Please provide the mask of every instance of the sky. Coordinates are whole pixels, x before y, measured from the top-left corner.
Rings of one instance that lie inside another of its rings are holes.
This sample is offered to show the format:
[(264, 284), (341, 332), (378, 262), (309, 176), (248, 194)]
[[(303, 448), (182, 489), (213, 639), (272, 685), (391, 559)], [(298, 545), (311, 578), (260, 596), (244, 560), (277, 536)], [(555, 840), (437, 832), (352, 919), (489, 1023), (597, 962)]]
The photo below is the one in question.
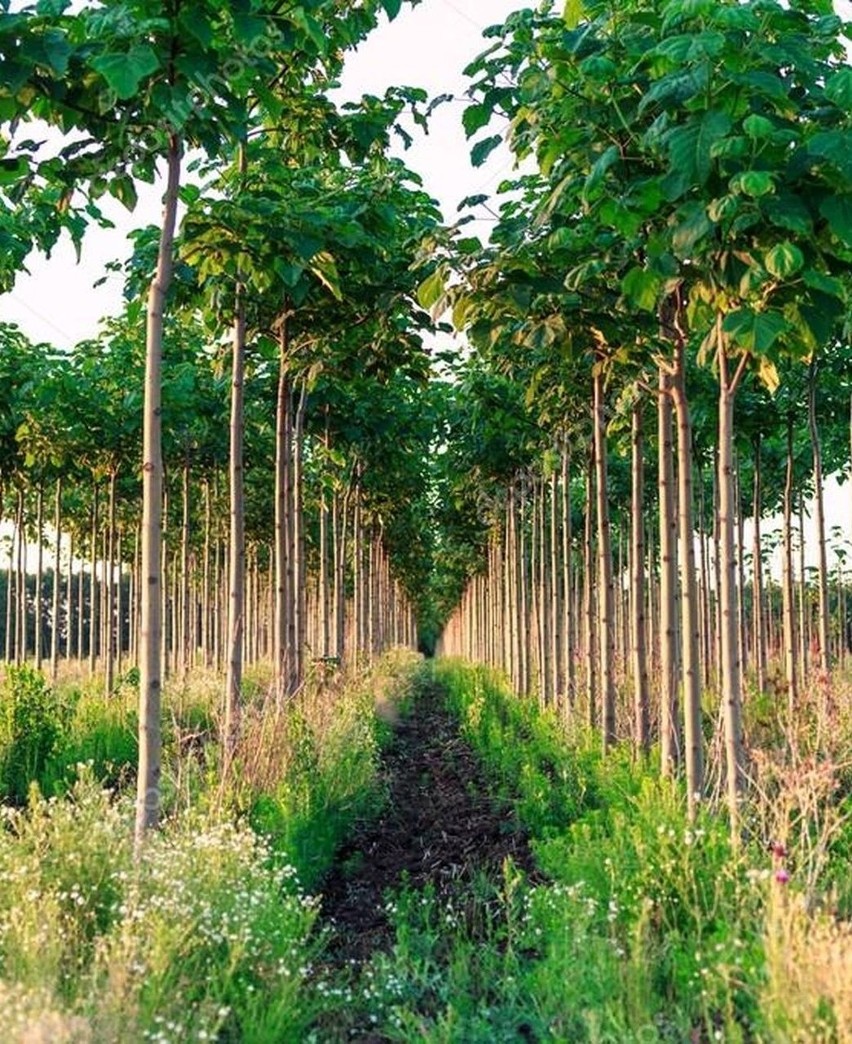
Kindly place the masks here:
[[(419, 136), (405, 156), (407, 164), (423, 176), (426, 189), (441, 202), (446, 220), (454, 219), (458, 201), (468, 195), (493, 192), (499, 182), (511, 172), (512, 162), (507, 150), (497, 150), (483, 169), (470, 166), (469, 147), (460, 124), (467, 82), (462, 69), (486, 46), (481, 33), (486, 26), (502, 22), (510, 12), (524, 6), (524, 0), (423, 0), (416, 8), (405, 7), (393, 23), (384, 22), (348, 59), (343, 82), (343, 96), (356, 97), (363, 93), (382, 94), (387, 86), (401, 84), (426, 88), (430, 95), (453, 94), (454, 100), (434, 112), (428, 137)], [(82, 339), (95, 335), (102, 316), (120, 311), (122, 276), (112, 274), (98, 290), (92, 287), (110, 260), (124, 259), (128, 252), (126, 233), (132, 229), (159, 220), (161, 187), (142, 185), (138, 208), (130, 215), (114, 201), (106, 201), (117, 227), (108, 233), (93, 229), (84, 242), (82, 263), (78, 264), (71, 243), (62, 242), (49, 260), (34, 256), (29, 263), (31, 275), (21, 275), (12, 293), (0, 296), (0, 321), (17, 322), (32, 340), (49, 342), (59, 348), (69, 348)], [(852, 483), (839, 489), (829, 482), (828, 525), (840, 525), (848, 532)], [(852, 0), (836, 0), (836, 9), (845, 19), (852, 19)]]
[[(391, 85), (422, 87), (432, 96), (451, 93), (455, 99), (434, 112), (427, 138), (419, 130), (414, 144), (404, 155), (406, 163), (423, 177), (426, 190), (442, 204), (446, 220), (454, 219), (459, 199), (481, 192), (491, 192), (512, 169), (508, 151), (496, 152), (485, 167), (475, 169), (469, 163), (469, 149), (461, 125), (467, 81), (462, 69), (487, 46), (481, 31), (524, 5), (522, 0), (423, 0), (416, 8), (405, 7), (393, 23), (385, 21), (347, 60), (340, 100), (367, 93), (381, 94)], [(139, 185), (140, 199), (135, 212), (129, 213), (113, 200), (103, 201), (104, 210), (117, 226), (113, 231), (90, 230), (85, 239), (80, 265), (69, 241), (60, 242), (49, 260), (34, 255), (28, 263), (31, 275), (20, 275), (11, 294), (0, 295), (0, 321), (16, 322), (33, 341), (46, 341), (63, 350), (97, 333), (100, 317), (120, 311), (122, 276), (109, 274), (104, 285), (96, 289), (92, 286), (104, 273), (104, 265), (129, 254), (126, 236), (131, 229), (159, 221), (161, 186)]]

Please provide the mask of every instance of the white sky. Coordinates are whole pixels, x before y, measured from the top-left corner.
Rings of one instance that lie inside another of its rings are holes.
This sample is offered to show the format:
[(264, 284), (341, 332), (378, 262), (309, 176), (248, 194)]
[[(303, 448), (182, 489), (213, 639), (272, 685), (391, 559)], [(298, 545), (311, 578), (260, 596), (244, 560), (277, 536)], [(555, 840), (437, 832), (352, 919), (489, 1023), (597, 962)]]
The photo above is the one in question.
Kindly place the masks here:
[[(382, 25), (348, 60), (344, 91), (354, 97), (364, 93), (382, 94), (387, 86), (401, 84), (425, 88), (432, 96), (448, 93), (461, 100), (467, 85), (462, 68), (487, 46), (480, 35), (486, 26), (502, 22), (509, 13), (526, 5), (524, 0), (423, 0), (417, 8), (405, 8), (393, 23)], [(114, 201), (105, 201), (117, 226), (111, 233), (92, 229), (84, 242), (82, 263), (78, 265), (71, 244), (63, 241), (48, 260), (34, 255), (29, 261), (30, 275), (22, 275), (11, 294), (0, 295), (0, 321), (17, 322), (30, 338), (64, 348), (96, 333), (100, 317), (121, 310), (121, 276), (111, 276), (103, 287), (92, 289), (106, 262), (124, 257), (128, 252), (126, 234), (130, 229), (159, 220), (161, 188), (141, 185), (139, 207), (130, 215)], [(498, 182), (511, 171), (511, 159), (505, 150), (494, 152), (485, 167), (474, 170), (469, 163), (469, 147), (460, 124), (464, 103), (458, 100), (442, 106), (433, 116), (429, 137), (420, 137), (405, 155), (406, 162), (423, 176), (426, 189), (441, 202), (447, 220), (453, 220), (459, 199), (481, 192), (493, 192)], [(831, 482), (828, 499), (828, 526), (839, 525), (848, 533), (852, 485), (837, 489)], [(836, 11), (846, 19), (852, 19), (852, 0), (835, 0)]]
[[(33, 254), (28, 263), (31, 275), (21, 274), (11, 294), (0, 295), (0, 321), (16, 322), (31, 339), (66, 348), (96, 333), (100, 317), (120, 311), (122, 276), (111, 274), (104, 285), (94, 290), (93, 283), (103, 275), (105, 262), (124, 258), (129, 252), (126, 235), (130, 230), (159, 220), (161, 187), (140, 185), (140, 202), (132, 214), (110, 199), (99, 201), (117, 227), (113, 231), (90, 230), (84, 240), (82, 263), (78, 265), (71, 242), (61, 241), (49, 260)], [(416, 8), (405, 7), (393, 24), (384, 22), (356, 53), (350, 54), (343, 83), (345, 94), (356, 98), (365, 93), (382, 94), (389, 85), (424, 87), (431, 95), (452, 94), (461, 99), (468, 84), (461, 70), (486, 46), (481, 34), (484, 27), (503, 21), (510, 12), (524, 6), (523, 0), (425, 0)], [(447, 221), (454, 218), (458, 201), (466, 196), (491, 191), (510, 170), (511, 160), (506, 151), (494, 153), (485, 167), (473, 169), (469, 162), (469, 147), (460, 124), (464, 103), (457, 99), (434, 112), (428, 137), (417, 131), (416, 143), (403, 155), (408, 165), (424, 178), (426, 190), (441, 202)]]

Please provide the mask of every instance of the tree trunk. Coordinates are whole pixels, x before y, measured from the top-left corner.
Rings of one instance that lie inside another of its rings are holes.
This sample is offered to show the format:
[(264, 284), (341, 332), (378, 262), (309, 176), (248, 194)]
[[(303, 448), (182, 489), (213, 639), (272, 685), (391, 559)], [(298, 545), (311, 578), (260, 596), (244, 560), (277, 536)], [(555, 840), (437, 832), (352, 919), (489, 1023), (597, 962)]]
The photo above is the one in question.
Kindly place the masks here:
[(701, 676), (699, 658), (699, 622), (694, 541), (692, 473), (692, 424), (685, 388), (685, 346), (680, 338), (675, 345), (672, 393), (677, 420), (679, 556), (681, 579), (681, 621), (685, 755), (689, 815), (694, 817), (696, 800), (703, 794), (704, 759), (701, 720)]
[(52, 591), (52, 601), (51, 616), (52, 620), (50, 661), (51, 665), (51, 677), (54, 683), (57, 679), (61, 629), (60, 622), (61, 560), (62, 530), (62, 481), (61, 477), (56, 480), (55, 491), (54, 512), (55, 552)]
[(595, 461), (596, 465), (596, 495), (598, 586), (598, 626), (600, 649), (601, 703), (601, 729), (604, 752), (616, 741), (616, 699), (614, 669), (615, 616), (613, 571), (608, 500), (606, 425), (603, 380), (600, 361), (597, 363), (593, 376)]
[(816, 358), (813, 358), (809, 367), (808, 406), (808, 421), (813, 461), (813, 476), (815, 519), (817, 534), (818, 564), (817, 580), (818, 586), (818, 613), (819, 665), (828, 683), (831, 664), (830, 631), (830, 616), (824, 494), (824, 485), (821, 448), (816, 415), (816, 389), (818, 368)]
[(597, 667), (597, 615), (595, 610), (594, 557), (594, 531), (595, 445), (594, 439), (590, 445), (586, 478), (583, 574), (583, 610), (585, 621), (585, 647), (584, 651), (585, 673), (585, 683), (587, 702), (587, 722), (590, 728), (595, 728), (597, 723), (597, 686), (598, 682)]
[(145, 388), (143, 420), (143, 512), (141, 558), (141, 579), (139, 749), (135, 841), (138, 853), (146, 831), (158, 825), (160, 805), (161, 741), (160, 712), (161, 690), (161, 573), (160, 554), (162, 503), (161, 388), (162, 346), (165, 299), (171, 277), (173, 244), (180, 176), (180, 143), (176, 135), (171, 134), (167, 156), (167, 181), (156, 271), (149, 292), (147, 324)]
[(236, 293), (232, 356), (229, 469), (230, 513), (229, 564), (228, 639), (223, 743), (226, 772), (235, 749), (240, 727), (243, 656), (243, 634), (245, 619), (245, 575), (246, 565), (243, 455), (244, 395), (244, 364), (246, 331), (245, 306), (242, 287), (238, 286)]
[(631, 621), (632, 667), (634, 691), (634, 718), (635, 740), (637, 751), (647, 752), (649, 745), (649, 685), (646, 640), (645, 591), (644, 491), (644, 478), (642, 408), (639, 398), (633, 405), (631, 418), (632, 436), (631, 572)]
[(732, 838), (735, 844), (739, 841), (739, 802), (744, 779), (744, 754), (742, 734), (742, 698), (740, 664), (735, 539), (736, 530), (733, 445), (734, 433), (734, 400), (740, 369), (733, 379), (729, 379), (726, 349), (719, 316), (717, 323), (718, 362), (720, 386), (718, 442), (719, 458), (718, 469), (720, 552), (721, 660), (721, 695), (724, 712), (728, 799)]
[(764, 610), (764, 592), (761, 529), (762, 501), (761, 442), (759, 433), (754, 440), (754, 474), (752, 511), (753, 519), (753, 654), (758, 691), (763, 692), (766, 687), (767, 640), (766, 635), (766, 618)]
[(35, 624), (34, 635), (35, 669), (41, 671), (43, 656), (43, 602), (42, 595), (44, 552), (44, 500), (43, 487), (39, 485), (37, 491), (36, 528), (36, 538), (37, 554), (34, 605)]
[(114, 621), (115, 611), (115, 564), (116, 542), (116, 493), (117, 473), (115, 469), (110, 472), (108, 510), (108, 546), (106, 558), (106, 571), (105, 582), (106, 604), (104, 627), (105, 641), (103, 650), (104, 662), (104, 681), (106, 694), (111, 693), (114, 683), (115, 657)]

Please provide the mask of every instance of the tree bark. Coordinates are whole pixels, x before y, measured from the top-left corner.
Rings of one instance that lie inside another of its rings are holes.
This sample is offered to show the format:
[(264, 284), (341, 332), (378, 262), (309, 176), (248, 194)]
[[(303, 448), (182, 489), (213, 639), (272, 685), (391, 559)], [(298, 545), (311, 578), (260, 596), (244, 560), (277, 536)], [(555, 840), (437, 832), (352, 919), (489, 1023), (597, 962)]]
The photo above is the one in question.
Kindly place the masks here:
[(674, 348), (674, 371), (671, 383), (673, 402), (677, 418), (679, 558), (681, 581), (681, 623), (685, 752), (689, 815), (694, 818), (696, 801), (703, 795), (704, 758), (701, 719), (701, 675), (699, 659), (699, 622), (694, 540), (692, 473), (692, 424), (685, 388), (685, 347), (683, 339), (679, 337)]
[(145, 385), (143, 419), (143, 510), (141, 560), (141, 579), (139, 749), (135, 838), (137, 853), (147, 831), (157, 826), (159, 820), (161, 761), (161, 645), (162, 641), (160, 552), (162, 507), (161, 385), (163, 327), (165, 300), (171, 278), (174, 235), (180, 179), (181, 146), (177, 135), (171, 133), (167, 155), (167, 181), (156, 271), (150, 287), (147, 320)]
[(818, 565), (817, 579), (818, 587), (818, 615), (819, 665), (828, 683), (831, 664), (829, 592), (824, 497), (824, 484), (821, 448), (816, 413), (817, 362), (815, 356), (811, 362), (809, 372), (808, 399), (808, 422), (813, 460), (813, 475), (815, 522), (817, 533)]
[(649, 746), (649, 684), (646, 639), (646, 616), (644, 514), (644, 472), (643, 449), (642, 405), (638, 397), (633, 406), (631, 419), (632, 437), (631, 571), (631, 622), (632, 666), (634, 693), (634, 720), (636, 750), (646, 753)]
[(51, 677), (54, 683), (57, 679), (61, 629), (60, 624), (61, 561), (62, 533), (62, 481), (61, 477), (56, 480), (55, 490), (54, 515), (55, 549), (51, 616), (52, 620), (50, 661), (51, 665)]
[(594, 432), (596, 475), (597, 559), (598, 569), (598, 621), (601, 691), (601, 733), (604, 752), (616, 742), (616, 699), (614, 669), (615, 612), (614, 599), (614, 583), (608, 501), (606, 425), (603, 376), (600, 360), (593, 372)]
[(232, 354), (229, 472), (230, 510), (229, 563), (228, 639), (223, 743), (226, 772), (235, 749), (240, 728), (243, 657), (243, 636), (245, 620), (246, 570), (244, 480), (243, 463), (244, 393), (244, 364), (246, 329), (245, 306), (242, 286), (238, 286), (236, 293)]
[(735, 844), (739, 842), (739, 803), (745, 775), (742, 729), (742, 697), (740, 663), (735, 538), (736, 532), (734, 474), (734, 401), (738, 377), (729, 378), (727, 356), (720, 315), (717, 320), (717, 341), (720, 390), (719, 394), (718, 467), (720, 554), (721, 658), (721, 695), (724, 713), (728, 803), (732, 838)]

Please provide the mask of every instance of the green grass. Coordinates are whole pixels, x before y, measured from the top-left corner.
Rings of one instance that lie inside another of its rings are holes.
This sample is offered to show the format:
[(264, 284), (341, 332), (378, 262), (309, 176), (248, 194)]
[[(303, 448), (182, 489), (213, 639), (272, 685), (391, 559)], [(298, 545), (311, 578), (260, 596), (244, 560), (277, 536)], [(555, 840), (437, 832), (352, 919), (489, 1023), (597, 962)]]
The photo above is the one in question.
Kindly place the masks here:
[[(604, 760), (592, 737), (567, 737), (559, 720), (532, 701), (518, 700), (493, 672), (446, 661), (434, 669), (463, 733), (483, 764), (493, 793), (511, 802), (531, 836), (536, 860), (545, 880), (534, 885), (508, 865), (502, 883), (480, 881), (453, 906), (436, 904), (430, 892), (405, 888), (388, 899), (396, 939), (390, 953), (376, 955), (355, 980), (322, 987), (333, 1012), (336, 997), (343, 1041), (347, 1026), (374, 1026), (385, 1038), (403, 1041), (551, 1041), (845, 1040), (851, 1030), (848, 978), (852, 969), (852, 933), (832, 931), (830, 914), (804, 905), (819, 894), (829, 901), (831, 881), (848, 876), (848, 825), (842, 824), (842, 803), (822, 807), (822, 820), (790, 832), (789, 884), (774, 879), (779, 863), (765, 849), (758, 829), (754, 841), (732, 850), (725, 816), (704, 805), (690, 823), (681, 786), (662, 780), (627, 749), (617, 749)], [(821, 875), (808, 872), (807, 856), (819, 837), (832, 840)], [(814, 800), (816, 786), (802, 769), (783, 785)], [(747, 805), (748, 820), (755, 825), (770, 816), (759, 794)], [(770, 800), (775, 806), (791, 799), (779, 782)], [(836, 813), (836, 833), (827, 829), (832, 808)], [(808, 978), (802, 966), (817, 968)]]
[[(261, 714), (262, 694), (246, 710), (246, 734), (227, 787), (221, 787), (213, 744), (196, 749), (181, 739), (210, 732), (214, 723), (206, 683), (168, 694), (168, 815), (161, 831), (151, 836), (137, 862), (132, 856), (133, 797), (122, 774), (110, 777), (111, 729), (123, 736), (133, 725), (133, 693), (105, 700), (101, 694), (80, 692), (61, 701), (33, 671), (10, 679), (17, 702), (49, 722), (41, 762), (17, 760), (30, 791), (26, 805), (4, 807), (0, 843), (0, 1006), (3, 1012), (3, 1039), (110, 1042), (118, 1040), (252, 1042), (260, 1044), (303, 1040), (317, 1015), (317, 993), (308, 986), (323, 938), (316, 928), (318, 905), (305, 881), (316, 885), (356, 815), (365, 814), (380, 797), (376, 773), (379, 745), (387, 736), (387, 726), (375, 714), (376, 698), (404, 703), (409, 695), (412, 661), (390, 661), (325, 691), (310, 691), (278, 717)], [(73, 781), (66, 772), (71, 752), (103, 751), (76, 769)], [(56, 796), (43, 796), (38, 783), (57, 780)], [(61, 705), (65, 731), (53, 728)]]

